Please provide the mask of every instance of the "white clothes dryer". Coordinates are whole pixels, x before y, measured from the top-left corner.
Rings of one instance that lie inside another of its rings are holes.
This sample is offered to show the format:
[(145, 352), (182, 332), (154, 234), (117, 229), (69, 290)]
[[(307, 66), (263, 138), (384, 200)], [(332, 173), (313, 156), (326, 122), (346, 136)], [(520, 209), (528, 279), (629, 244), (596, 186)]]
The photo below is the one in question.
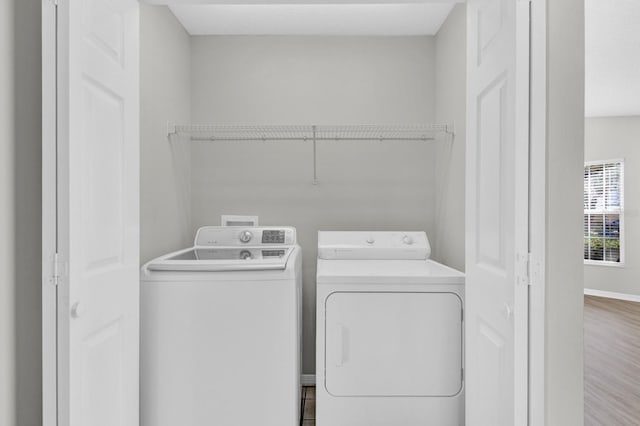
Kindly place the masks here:
[(425, 232), (320, 232), (318, 236), (317, 291), (316, 426), (464, 426), (464, 339), (463, 334), (464, 274), (430, 259), (430, 246)]
[(290, 227), (203, 227), (198, 230), (193, 247), (163, 256), (144, 265), (141, 272), (141, 426), (196, 426), (209, 425), (242, 426), (254, 424), (273, 426), (298, 426), (300, 413), (301, 252), (296, 240), (296, 230)]

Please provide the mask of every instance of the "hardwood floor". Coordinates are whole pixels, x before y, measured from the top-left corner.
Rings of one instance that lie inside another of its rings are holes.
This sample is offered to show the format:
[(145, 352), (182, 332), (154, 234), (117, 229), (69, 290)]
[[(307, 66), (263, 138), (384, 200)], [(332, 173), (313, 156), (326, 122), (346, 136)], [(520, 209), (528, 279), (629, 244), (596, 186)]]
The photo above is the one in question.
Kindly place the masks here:
[(640, 303), (589, 296), (585, 296), (584, 325), (585, 364), (584, 368), (585, 390), (585, 426), (640, 426)]
[(315, 386), (308, 386), (303, 388), (302, 395), (302, 410), (303, 414), (301, 422), (302, 426), (315, 426)]

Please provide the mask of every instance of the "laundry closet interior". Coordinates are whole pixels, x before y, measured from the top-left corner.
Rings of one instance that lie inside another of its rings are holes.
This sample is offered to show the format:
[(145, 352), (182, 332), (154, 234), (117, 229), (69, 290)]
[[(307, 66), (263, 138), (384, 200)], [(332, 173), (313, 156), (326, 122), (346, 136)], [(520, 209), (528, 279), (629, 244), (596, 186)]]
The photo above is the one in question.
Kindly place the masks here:
[[(269, 34), (246, 34), (250, 25), (234, 27), (229, 23), (216, 33), (215, 26), (205, 24), (189, 6), (140, 5), (140, 237), (141, 263), (192, 244), (196, 230), (203, 225), (219, 225), (221, 215), (258, 215), (260, 225), (295, 226), (303, 255), (303, 296), (302, 375), (312, 376), (315, 371), (315, 317), (317, 232), (329, 230), (427, 231), (434, 259), (464, 272), (465, 208), (466, 13), (464, 3), (414, 4), (426, 25), (392, 25), (395, 5), (381, 5), (389, 22), (377, 15), (375, 24), (360, 28), (346, 27), (318, 13), (316, 29), (325, 26), (334, 34), (321, 34), (300, 23), (298, 34), (283, 34), (288, 28)], [(252, 9), (265, 6), (244, 5), (250, 18)], [(227, 126), (225, 136), (220, 138), (218, 126)], [(193, 125), (212, 126), (199, 133)]]

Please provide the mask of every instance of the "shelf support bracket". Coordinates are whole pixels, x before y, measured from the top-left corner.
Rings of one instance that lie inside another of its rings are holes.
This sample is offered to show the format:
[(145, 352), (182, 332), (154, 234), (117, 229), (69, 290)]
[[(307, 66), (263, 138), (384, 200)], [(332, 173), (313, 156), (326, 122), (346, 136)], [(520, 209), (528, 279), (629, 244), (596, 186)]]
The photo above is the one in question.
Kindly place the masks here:
[(446, 124), (446, 133), (450, 134), (453, 137), (455, 137), (455, 130), (454, 123), (452, 122)]
[(172, 122), (167, 122), (167, 137), (169, 137), (174, 134), (176, 133), (176, 128), (175, 124), (171, 123)]
[(316, 137), (317, 129), (316, 125), (312, 126), (313, 148), (313, 185), (317, 185), (318, 184), (317, 175), (317, 155), (316, 144), (317, 142)]

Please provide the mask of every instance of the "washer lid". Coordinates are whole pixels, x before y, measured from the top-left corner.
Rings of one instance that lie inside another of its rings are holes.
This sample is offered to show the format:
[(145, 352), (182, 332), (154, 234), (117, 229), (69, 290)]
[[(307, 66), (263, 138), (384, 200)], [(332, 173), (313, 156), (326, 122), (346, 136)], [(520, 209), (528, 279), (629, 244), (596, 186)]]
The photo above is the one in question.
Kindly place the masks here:
[(351, 231), (318, 231), (318, 259), (373, 260), (387, 260), (402, 259), (423, 260), (429, 258), (431, 252), (429, 242), (425, 232)]
[(234, 247), (196, 247), (169, 254), (149, 262), (145, 267), (149, 270), (172, 271), (238, 271), (261, 270), (284, 270), (294, 247), (289, 246), (265, 247), (248, 247), (244, 248)]

